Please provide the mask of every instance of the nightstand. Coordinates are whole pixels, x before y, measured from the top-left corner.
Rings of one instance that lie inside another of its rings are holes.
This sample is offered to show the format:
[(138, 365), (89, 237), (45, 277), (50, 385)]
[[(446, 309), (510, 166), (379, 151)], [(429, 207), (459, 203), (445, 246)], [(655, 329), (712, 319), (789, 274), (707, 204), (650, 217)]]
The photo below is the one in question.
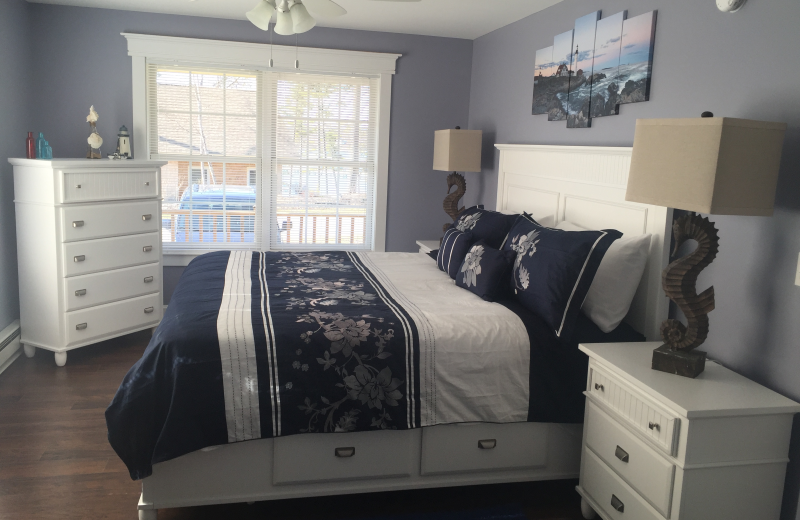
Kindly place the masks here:
[(439, 249), (440, 244), (440, 240), (419, 240), (415, 242), (419, 247), (419, 253), (423, 254), (427, 254), (434, 250)]
[(800, 405), (713, 362), (707, 362), (705, 371), (694, 380), (650, 369), (652, 350), (661, 344), (654, 343), (617, 343), (580, 345), (580, 349), (590, 357), (580, 479), (577, 490), (582, 497), (582, 513), (587, 520), (598, 514), (606, 520), (631, 519), (642, 520), (779, 519), (793, 417), (800, 410)]

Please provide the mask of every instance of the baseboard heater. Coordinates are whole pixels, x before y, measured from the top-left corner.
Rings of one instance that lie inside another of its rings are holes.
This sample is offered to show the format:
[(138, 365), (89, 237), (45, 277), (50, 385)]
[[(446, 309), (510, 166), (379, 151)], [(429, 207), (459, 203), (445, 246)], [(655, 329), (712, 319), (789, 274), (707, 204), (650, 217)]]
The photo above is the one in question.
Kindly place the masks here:
[(16, 320), (0, 332), (0, 374), (20, 355), (20, 334), (21, 332), (19, 320)]

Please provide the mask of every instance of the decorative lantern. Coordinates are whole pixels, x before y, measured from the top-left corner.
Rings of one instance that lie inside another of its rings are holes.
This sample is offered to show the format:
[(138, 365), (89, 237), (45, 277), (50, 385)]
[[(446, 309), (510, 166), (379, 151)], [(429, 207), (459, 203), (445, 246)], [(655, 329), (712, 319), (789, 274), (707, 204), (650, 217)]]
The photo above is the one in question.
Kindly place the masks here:
[(117, 145), (115, 154), (126, 158), (132, 158), (132, 154), (130, 144), (130, 136), (127, 128), (124, 125), (119, 129)]

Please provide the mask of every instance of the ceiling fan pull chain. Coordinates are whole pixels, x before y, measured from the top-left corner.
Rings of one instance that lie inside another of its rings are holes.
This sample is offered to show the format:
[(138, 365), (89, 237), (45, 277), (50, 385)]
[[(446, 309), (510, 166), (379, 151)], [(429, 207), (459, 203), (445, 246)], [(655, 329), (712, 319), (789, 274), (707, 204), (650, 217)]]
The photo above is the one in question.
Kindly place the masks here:
[(295, 33), (296, 39), (296, 52), (295, 69), (299, 69), (298, 49), (298, 35), (299, 34)]

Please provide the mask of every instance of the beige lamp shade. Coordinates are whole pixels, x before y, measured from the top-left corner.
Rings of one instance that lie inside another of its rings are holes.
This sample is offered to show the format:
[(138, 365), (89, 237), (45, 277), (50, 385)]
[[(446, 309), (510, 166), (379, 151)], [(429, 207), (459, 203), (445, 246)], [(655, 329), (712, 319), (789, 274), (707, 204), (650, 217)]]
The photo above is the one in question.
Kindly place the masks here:
[(709, 214), (730, 215), (772, 215), (786, 124), (729, 118), (692, 118), (688, 119), (655, 119), (637, 120), (627, 191), (626, 200)]
[(434, 154), (433, 170), (446, 171), (481, 172), (482, 131), (476, 130), (450, 129), (435, 131)]

